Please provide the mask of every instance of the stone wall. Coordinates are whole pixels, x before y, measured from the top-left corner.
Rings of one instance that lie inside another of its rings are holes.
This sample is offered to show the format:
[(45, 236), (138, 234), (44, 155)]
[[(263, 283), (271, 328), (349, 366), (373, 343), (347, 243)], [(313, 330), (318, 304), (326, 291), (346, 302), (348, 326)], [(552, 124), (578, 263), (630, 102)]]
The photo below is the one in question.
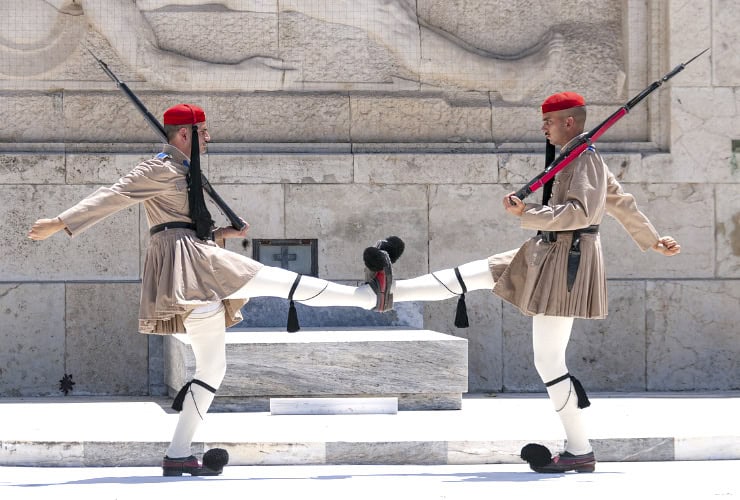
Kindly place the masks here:
[[(135, 334), (140, 272), (147, 238), (145, 218), (139, 208), (124, 210), (75, 239), (60, 235), (41, 243), (28, 240), (25, 233), (36, 218), (55, 215), (101, 185), (108, 185), (158, 148), (154, 135), (128, 100), (106, 77), (89, 51), (106, 61), (157, 117), (173, 102), (197, 102), (207, 110), (213, 142), (202, 163), (210, 180), (229, 205), (251, 223), (251, 238), (318, 238), (319, 277), (350, 283), (362, 279), (361, 250), (375, 239), (396, 233), (405, 239), (407, 251), (394, 270), (398, 278), (410, 277), (514, 248), (530, 235), (500, 210), (501, 197), (538, 173), (543, 163), (538, 105), (547, 94), (568, 88), (582, 92), (589, 103), (589, 127), (596, 124), (668, 70), (707, 47), (712, 49), (648, 98), (605, 135), (599, 146), (615, 174), (662, 233), (675, 236), (683, 246), (681, 255), (670, 259), (640, 251), (612, 219), (604, 222), (603, 233), (609, 281), (610, 315), (605, 321), (576, 321), (568, 363), (591, 391), (740, 390), (740, 172), (732, 141), (740, 141), (740, 62), (735, 54), (740, 7), (732, 0), (699, 2), (612, 0), (534, 2), (530, 0), (449, 2), (440, 0), (407, 1), (145, 0), (115, 2), (10, 0), (0, 5), (0, 230), (5, 236), (0, 261), (0, 396), (54, 395), (64, 374), (74, 374), (75, 394), (162, 394), (162, 339)], [(486, 291), (468, 295), (471, 328), (462, 331), (452, 326), (455, 302), (414, 304), (389, 314), (384, 321), (452, 333), (469, 339), (469, 392), (543, 390), (531, 363), (530, 321)], [(250, 318), (260, 318), (260, 305), (252, 304)]]

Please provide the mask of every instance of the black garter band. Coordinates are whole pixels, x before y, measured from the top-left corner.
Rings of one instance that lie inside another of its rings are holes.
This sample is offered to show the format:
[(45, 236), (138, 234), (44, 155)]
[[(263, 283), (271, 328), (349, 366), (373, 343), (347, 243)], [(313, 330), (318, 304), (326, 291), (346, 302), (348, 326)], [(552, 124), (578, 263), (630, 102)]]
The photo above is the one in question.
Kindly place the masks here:
[(586, 408), (590, 406), (590, 402), (588, 398), (585, 390), (579, 380), (573, 376), (567, 373), (557, 378), (545, 383), (545, 387), (550, 387), (565, 380), (569, 379), (572, 383), (578, 399), (578, 408)]
[(214, 394), (218, 391), (214, 388), (202, 381), (197, 379), (193, 379), (184, 385), (178, 393), (175, 398), (171, 408), (179, 412), (182, 411), (183, 407), (184, 400), (192, 384), (198, 385), (204, 388)]

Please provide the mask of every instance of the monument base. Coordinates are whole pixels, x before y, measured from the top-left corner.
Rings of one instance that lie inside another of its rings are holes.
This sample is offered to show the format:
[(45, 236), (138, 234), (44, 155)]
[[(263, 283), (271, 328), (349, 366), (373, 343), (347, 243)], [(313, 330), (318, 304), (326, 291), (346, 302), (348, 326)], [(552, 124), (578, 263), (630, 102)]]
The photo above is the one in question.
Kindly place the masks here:
[[(424, 410), (461, 409), (462, 393), (467, 392), (467, 340), (428, 330), (390, 329), (306, 329), (293, 333), (265, 329), (231, 330), (226, 333), (227, 372), (212, 406), (212, 411), (270, 411), (270, 398), (351, 397), (397, 397), (399, 410)], [(187, 335), (172, 335), (165, 338), (165, 382), (172, 397), (192, 377), (195, 370), (195, 361)]]

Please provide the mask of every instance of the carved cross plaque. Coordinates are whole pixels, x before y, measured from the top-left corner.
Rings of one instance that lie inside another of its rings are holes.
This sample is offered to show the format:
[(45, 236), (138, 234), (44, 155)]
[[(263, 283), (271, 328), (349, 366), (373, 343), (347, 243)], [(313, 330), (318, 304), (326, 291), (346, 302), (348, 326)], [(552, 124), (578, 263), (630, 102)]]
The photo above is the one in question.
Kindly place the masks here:
[(268, 266), (279, 267), (304, 275), (317, 276), (318, 272), (317, 247), (318, 239), (253, 239), (253, 258), (258, 261)]

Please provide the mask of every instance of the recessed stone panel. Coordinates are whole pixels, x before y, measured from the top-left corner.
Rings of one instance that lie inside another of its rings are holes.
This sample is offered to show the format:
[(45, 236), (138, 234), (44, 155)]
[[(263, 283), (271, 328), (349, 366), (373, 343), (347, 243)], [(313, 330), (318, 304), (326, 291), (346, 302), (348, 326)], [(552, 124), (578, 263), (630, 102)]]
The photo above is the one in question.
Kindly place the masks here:
[[(713, 11), (712, 2), (674, 2), (667, 2), (668, 15), (670, 20), (669, 26), (670, 46), (670, 59), (669, 64), (671, 68), (683, 62), (687, 61), (706, 48), (712, 48), (712, 17)], [(711, 86), (712, 72), (712, 62), (716, 56), (712, 50), (693, 62), (688, 67), (671, 81), (672, 87), (680, 87)], [(726, 16), (726, 8), (724, 14), (717, 16), (718, 20)]]
[(138, 334), (138, 316), (140, 292), (140, 283), (104, 283), (100, 284), (66, 284), (66, 370), (74, 376), (75, 383), (74, 393), (80, 395), (143, 395), (149, 392), (148, 345), (147, 335)]
[(732, 149), (732, 140), (739, 139), (740, 121), (739, 108), (740, 96), (734, 89), (727, 87), (709, 88), (699, 87), (671, 88), (671, 152), (673, 160), (673, 167), (683, 171), (693, 171), (699, 175), (697, 182), (711, 182), (736, 183), (740, 182), (740, 173)]
[(210, 175), (209, 180), (213, 183), (248, 184), (263, 184), (278, 183), (285, 184), (320, 183), (324, 184), (345, 183), (352, 182), (353, 156), (348, 154), (318, 155), (294, 154), (269, 154), (239, 155), (219, 154), (210, 156)]
[(374, 245), (377, 240), (393, 235), (399, 236), (405, 243), (405, 252), (394, 266), (394, 276), (399, 277), (418, 275), (427, 272), (427, 195), (425, 186), (404, 185), (394, 186), (349, 185), (345, 187), (322, 185), (295, 185), (288, 188), (286, 198), (286, 237), (297, 238), (318, 238), (319, 277), (333, 280), (357, 279), (364, 275), (363, 252), (366, 247)]
[(454, 298), (436, 302), (423, 302), (425, 324), (426, 328), (467, 339), (468, 343), (468, 393), (502, 392), (503, 388), (503, 377), (504, 354), (502, 350), (502, 311), (502, 301), (493, 295), (490, 290), (480, 290), (466, 294), (466, 300), (469, 328), (458, 328), (454, 326), (458, 299)]
[(0, 256), (0, 267), (5, 280), (28, 279), (32, 280), (95, 279), (137, 279), (139, 275), (139, 208), (135, 206), (120, 211), (71, 239), (63, 230), (44, 241), (34, 241), (27, 238), (27, 233), (38, 218), (52, 218), (93, 192), (98, 186), (7, 186), (0, 186), (0, 200), (18, 200), (12, 204), (0, 204), (0, 231), (7, 235), (8, 246)]
[(65, 180), (65, 156), (60, 154), (36, 154), (9, 153), (0, 155), (0, 184), (63, 184)]
[(661, 236), (672, 235), (681, 245), (681, 253), (675, 256), (667, 257), (652, 250), (642, 252), (629, 235), (615, 219), (608, 215), (604, 217), (601, 227), (601, 238), (608, 278), (646, 278), (711, 277), (714, 272), (714, 208), (706, 201), (713, 197), (712, 186), (705, 184), (655, 184), (641, 185), (624, 183), (624, 191), (634, 195), (638, 207), (648, 218)]
[(421, 184), (492, 183), (498, 180), (498, 155), (488, 154), (355, 154), (354, 158), (355, 164), (355, 182), (359, 183), (382, 184)]
[(464, 184), (434, 186), (430, 187), (429, 232), (429, 270), (437, 270), (452, 267), (476, 260), (485, 259), (492, 255), (517, 248), (535, 233), (520, 228), (519, 219), (508, 214), (503, 207), (503, 198), (510, 190), (499, 184)]
[(737, 280), (707, 281), (692, 280), (688, 281), (672, 281), (648, 282), (646, 292), (647, 326), (648, 330), (647, 359), (647, 389), (664, 391), (733, 390), (740, 389), (740, 345), (737, 334), (740, 321), (740, 284)]
[(488, 97), (485, 93), (461, 92), (459, 93), (442, 93), (419, 96), (373, 96), (355, 95), (351, 96), (352, 110), (351, 137), (354, 142), (488, 142), (492, 141), (491, 130), (491, 112)]
[(140, 162), (150, 159), (158, 153), (153, 151), (152, 153), (139, 155), (98, 153), (67, 154), (65, 163), (66, 169), (66, 183), (71, 184), (113, 184), (136, 167)]
[(740, 36), (736, 27), (740, 24), (740, 10), (737, 3), (732, 0), (715, 0), (712, 5), (712, 14), (711, 25), (713, 38), (712, 49), (712, 60), (714, 67), (714, 78), (713, 85), (736, 87), (740, 84), (740, 63), (737, 56), (736, 49)]
[(59, 395), (59, 381), (65, 375), (65, 364), (64, 360), (65, 346), (64, 321), (65, 319), (64, 284), (37, 284), (5, 283), (0, 285), (0, 396), (6, 397)]
[[(611, 281), (607, 283), (609, 296), (609, 316), (603, 320), (575, 319), (566, 356), (567, 368), (581, 381), (587, 391), (645, 391), (645, 304), (644, 283), (637, 281)], [(503, 334), (504, 386), (507, 391), (544, 392), (544, 385), (534, 366), (532, 343), (532, 318), (524, 315), (506, 302), (503, 311)]]
[(717, 219), (716, 241), (717, 249), (717, 257), (716, 276), (722, 278), (740, 278), (740, 187), (736, 184), (715, 186)]
[[(63, 140), (65, 136), (65, 126), (63, 112), (63, 101), (61, 92), (0, 92), (0, 111), (2, 111), (5, 123), (13, 125), (0, 128), (0, 143), (27, 142), (40, 141), (55, 142)], [(43, 120), (38, 119), (43, 116)]]

